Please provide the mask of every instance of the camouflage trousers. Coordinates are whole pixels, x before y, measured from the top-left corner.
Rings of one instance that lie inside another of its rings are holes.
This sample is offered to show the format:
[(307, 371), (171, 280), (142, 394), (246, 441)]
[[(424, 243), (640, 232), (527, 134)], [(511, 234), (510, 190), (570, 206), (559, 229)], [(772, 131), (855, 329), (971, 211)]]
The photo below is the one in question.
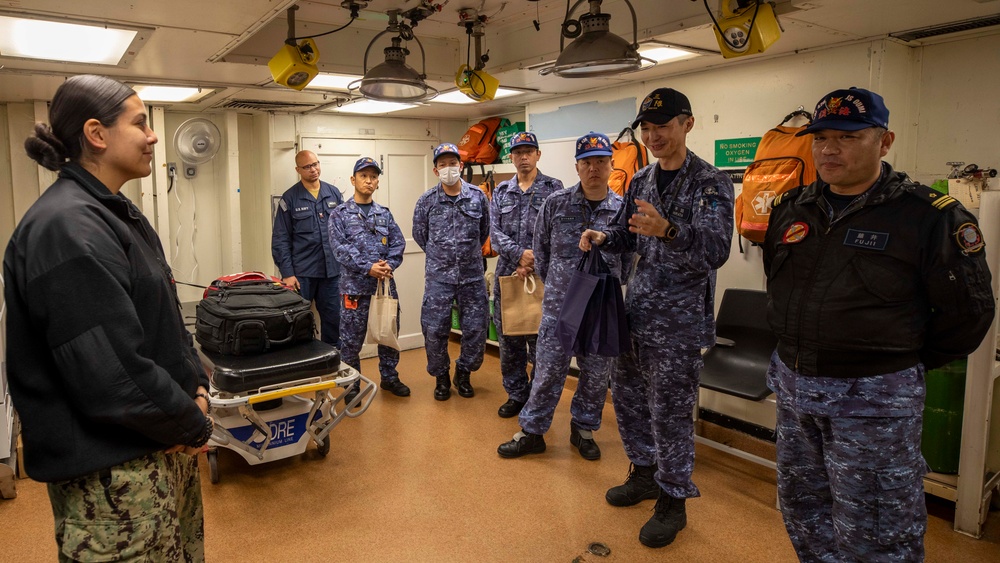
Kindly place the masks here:
[[(544, 434), (549, 430), (566, 381), (571, 359), (565, 352), (556, 335), (554, 316), (545, 315), (538, 333), (537, 372), (526, 404), (519, 416), (519, 422), (524, 431), (536, 434)], [(572, 424), (583, 430), (598, 431), (601, 425), (603, 410), (607, 397), (609, 377), (615, 362), (614, 358), (594, 355), (577, 358), (579, 373), (577, 387), (572, 399), (570, 411)]]
[(777, 416), (777, 452), (779, 501), (788, 534), (799, 558), (803, 561), (841, 562), (924, 561), (923, 537), (927, 518), (923, 481), (926, 466), (920, 451), (922, 416), (884, 417), (830, 417), (798, 413), (791, 402), (779, 394)]
[(449, 377), (450, 359), (448, 344), (451, 328), (452, 302), (457, 302), (459, 313), (459, 324), (462, 332), (460, 354), (456, 362), (456, 370), (463, 370), (470, 373), (479, 369), (483, 363), (488, 324), (488, 297), (484, 278), (459, 285), (439, 282), (431, 279), (432, 273), (428, 272), (421, 310), (421, 325), (424, 338), (428, 373), (435, 377)]
[(699, 385), (699, 371), (702, 365), (700, 350), (679, 350), (653, 342), (641, 343), (633, 335), (633, 349), (618, 358), (617, 368), (612, 372), (611, 385), (613, 403), (625, 452), (631, 462), (637, 465), (658, 467), (654, 478), (664, 492), (675, 498), (688, 498), (701, 496), (691, 477), (694, 466), (694, 438), (693, 409), (697, 400)]
[(180, 453), (170, 454), (155, 452), (127, 462), (78, 478), (48, 484), (48, 490), (55, 521), (55, 532), (60, 561), (196, 562), (205, 561), (202, 499), (197, 458)]

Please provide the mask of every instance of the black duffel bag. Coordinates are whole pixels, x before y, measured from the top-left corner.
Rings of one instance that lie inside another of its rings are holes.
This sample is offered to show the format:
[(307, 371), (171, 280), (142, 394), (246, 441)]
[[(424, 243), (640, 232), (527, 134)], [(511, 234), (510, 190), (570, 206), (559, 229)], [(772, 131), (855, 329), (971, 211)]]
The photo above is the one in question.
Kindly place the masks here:
[(313, 339), (315, 331), (315, 323), (309, 302), (293, 291), (279, 284), (264, 280), (232, 282), (220, 288), (213, 284), (197, 307), (195, 336), (203, 350), (228, 355), (250, 355), (264, 353), (270, 348)]

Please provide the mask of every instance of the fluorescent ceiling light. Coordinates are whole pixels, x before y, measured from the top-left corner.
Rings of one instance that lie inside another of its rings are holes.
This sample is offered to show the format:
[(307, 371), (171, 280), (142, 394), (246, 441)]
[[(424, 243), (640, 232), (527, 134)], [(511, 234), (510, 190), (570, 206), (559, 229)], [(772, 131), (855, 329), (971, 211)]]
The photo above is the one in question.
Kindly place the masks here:
[(306, 88), (311, 89), (315, 88), (349, 90), (349, 85), (363, 77), (356, 75), (346, 75), (338, 74), (320, 73), (310, 81)]
[(146, 102), (194, 102), (198, 101), (215, 90), (205, 90), (194, 87), (185, 87), (150, 85), (132, 85), (140, 99)]
[[(701, 55), (702, 53), (692, 51), (666, 44), (652, 42), (641, 45), (638, 51), (641, 56), (651, 59), (657, 63), (672, 62), (693, 58)], [(654, 65), (644, 62), (643, 68), (647, 68)]]
[[(430, 101), (435, 103), (438, 102), (453, 104), (466, 104), (479, 103), (459, 90), (453, 90), (443, 94), (440, 94)], [(519, 95), (524, 93), (523, 91), (504, 88), (500, 87), (495, 94), (494, 99)]]
[(109, 65), (118, 65), (138, 33), (135, 29), (119, 29), (102, 26), (18, 18), (0, 15), (0, 55), (4, 56), (57, 61)]
[(367, 99), (363, 99), (331, 110), (342, 113), (365, 114), (383, 114), (417, 107), (416, 104), (389, 102), (379, 101)]

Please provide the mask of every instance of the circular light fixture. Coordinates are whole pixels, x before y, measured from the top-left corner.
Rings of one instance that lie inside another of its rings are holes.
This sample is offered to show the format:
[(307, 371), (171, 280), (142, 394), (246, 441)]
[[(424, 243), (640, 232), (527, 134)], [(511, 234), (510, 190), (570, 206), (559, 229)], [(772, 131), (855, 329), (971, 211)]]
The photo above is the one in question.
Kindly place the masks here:
[[(637, 31), (637, 22), (634, 10), (629, 1), (625, 0), (632, 14), (633, 24), (634, 40), (631, 44), (622, 38), (610, 32), (610, 22), (611, 16), (600, 12), (601, 0), (590, 0), (591, 12), (581, 17), (579, 22), (568, 19), (573, 10), (585, 0), (579, 0), (568, 13), (563, 25), (560, 40), (561, 53), (553, 66), (539, 70), (540, 75), (554, 74), (566, 78), (600, 77), (635, 71), (655, 65), (655, 61), (641, 56), (638, 52)], [(563, 38), (575, 38), (573, 42), (563, 49)]]
[[(422, 46), (408, 25), (397, 23), (398, 10), (389, 11), (390, 20), (388, 28), (374, 37), (365, 51), (364, 64), (364, 77), (348, 85), (350, 90), (359, 90), (365, 98), (380, 101), (405, 103), (426, 101), (436, 96), (438, 91), (425, 83), (426, 73), (426, 58)], [(384, 49), (385, 61), (369, 69), (367, 63), (370, 50), (379, 37), (387, 33), (397, 33), (391, 40), (392, 45)], [(409, 51), (400, 44), (405, 40), (414, 39), (420, 48), (425, 72), (419, 73), (405, 62)]]

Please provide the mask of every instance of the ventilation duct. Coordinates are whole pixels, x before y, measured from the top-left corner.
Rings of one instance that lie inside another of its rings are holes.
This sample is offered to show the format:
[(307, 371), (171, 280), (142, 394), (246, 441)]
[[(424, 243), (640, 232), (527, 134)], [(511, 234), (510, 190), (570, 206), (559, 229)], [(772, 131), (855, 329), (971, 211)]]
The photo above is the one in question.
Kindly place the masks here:
[(1000, 14), (998, 14), (932, 26), (903, 32), (891, 33), (890, 36), (904, 41), (912, 41), (949, 34), (1000, 25)]

